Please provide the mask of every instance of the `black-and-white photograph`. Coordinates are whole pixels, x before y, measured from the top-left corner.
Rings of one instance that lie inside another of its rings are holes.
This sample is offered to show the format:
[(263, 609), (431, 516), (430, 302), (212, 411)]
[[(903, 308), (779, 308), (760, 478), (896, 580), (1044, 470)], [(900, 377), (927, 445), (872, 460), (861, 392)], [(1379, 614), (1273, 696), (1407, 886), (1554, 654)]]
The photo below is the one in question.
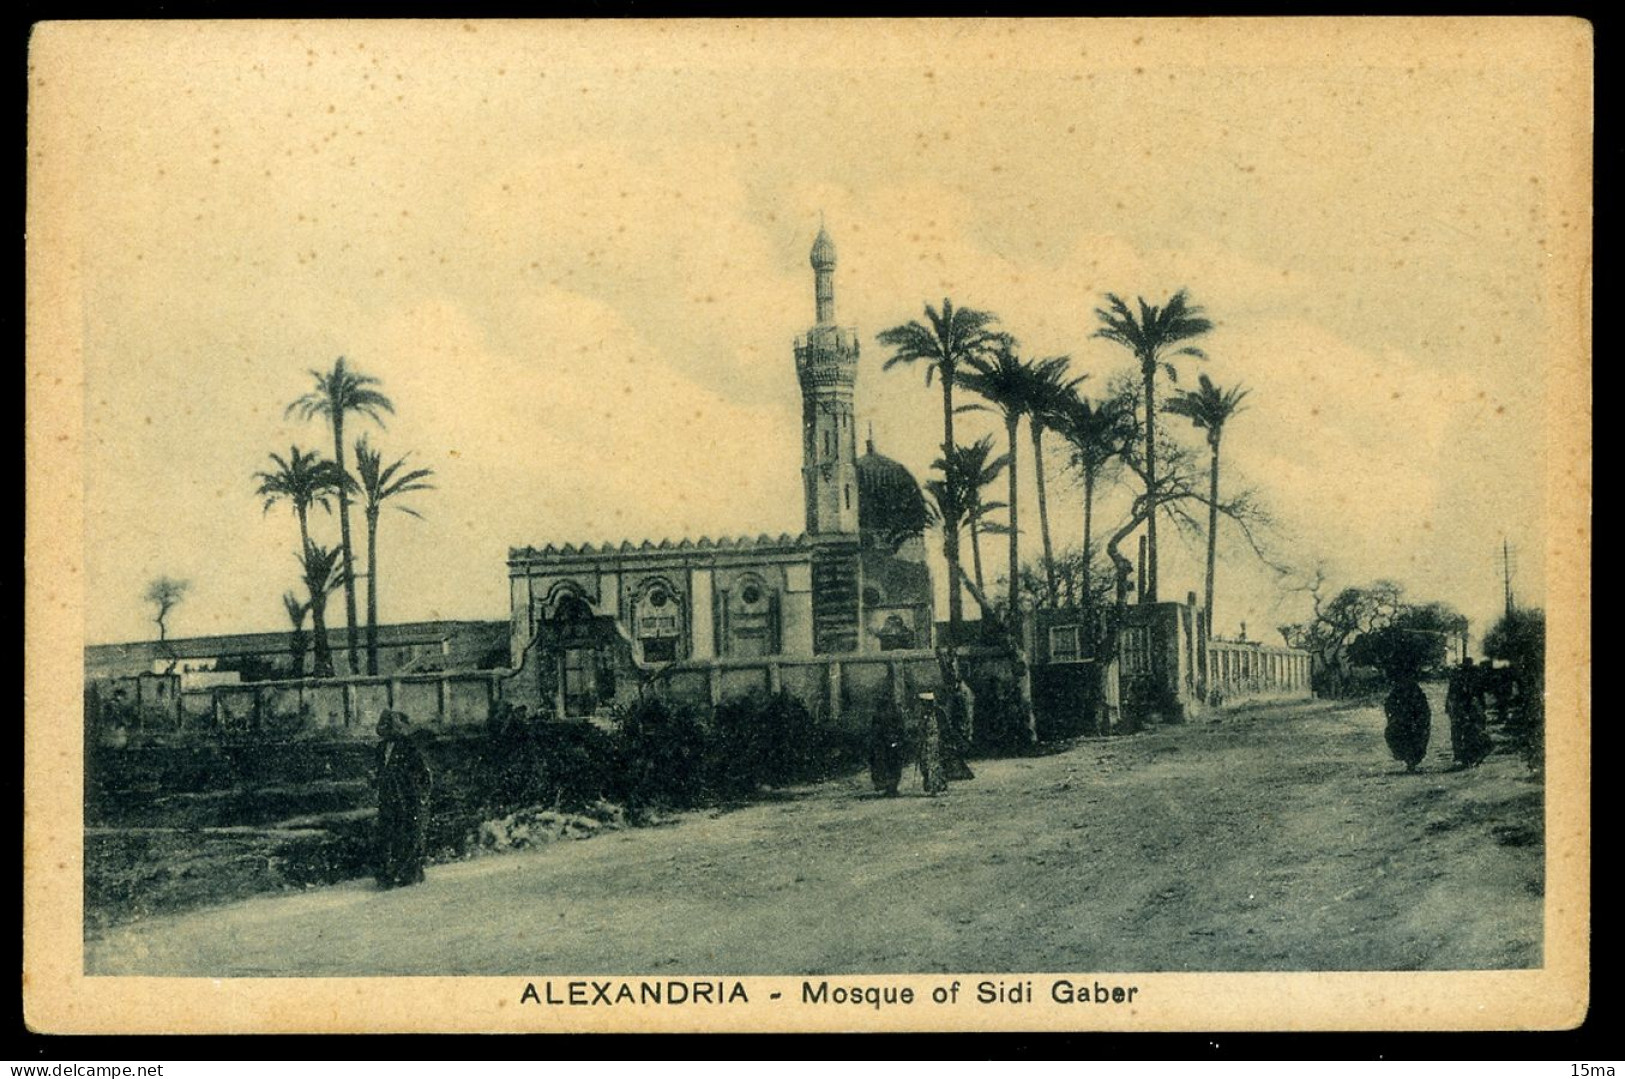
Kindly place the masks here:
[[(1585, 759), (1589, 643), (1547, 648), (1548, 616), (1582, 634), (1589, 587), (1590, 27), (1566, 20), (1031, 22), (262, 22), (47, 24), (36, 30), (31, 111), (31, 304), (53, 306), (54, 351), (30, 342), (30, 381), (70, 402), (59, 440), (77, 457), (76, 527), (54, 540), (81, 572), (29, 587), (71, 586), (83, 706), (49, 724), (83, 782), (71, 792), (81, 976), (201, 979), (506, 978), (510, 1010), (612, 1001), (725, 1009), (759, 977), (785, 978), (785, 1005), (861, 1025), (905, 978), (974, 973), (956, 992), (996, 1027), (1073, 1013), (1107, 1025), (1149, 1006), (1133, 974), (1543, 971), (1552, 967), (1550, 776)], [(1543, 1010), (1579, 1021), (1584, 983)]]

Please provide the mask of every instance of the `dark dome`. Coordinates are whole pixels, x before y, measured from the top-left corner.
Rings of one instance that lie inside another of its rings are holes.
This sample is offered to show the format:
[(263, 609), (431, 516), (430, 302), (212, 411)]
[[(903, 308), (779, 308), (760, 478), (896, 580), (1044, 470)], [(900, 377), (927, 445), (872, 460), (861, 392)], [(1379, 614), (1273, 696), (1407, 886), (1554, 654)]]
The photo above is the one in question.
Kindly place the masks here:
[(926, 503), (918, 483), (908, 469), (900, 463), (875, 452), (871, 441), (865, 455), (857, 460), (859, 516), (862, 532), (875, 534), (894, 546), (906, 537), (923, 533), (928, 523)]

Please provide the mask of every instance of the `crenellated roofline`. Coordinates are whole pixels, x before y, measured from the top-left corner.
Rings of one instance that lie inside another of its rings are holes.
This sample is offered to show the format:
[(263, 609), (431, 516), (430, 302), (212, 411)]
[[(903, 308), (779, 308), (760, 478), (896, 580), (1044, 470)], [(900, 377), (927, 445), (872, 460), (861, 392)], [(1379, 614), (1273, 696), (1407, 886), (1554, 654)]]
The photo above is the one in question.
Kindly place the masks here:
[(593, 543), (515, 547), (509, 548), (509, 566), (531, 565), (540, 562), (552, 563), (599, 561), (603, 559), (704, 552), (742, 552), (756, 555), (801, 554), (825, 542), (825, 538), (802, 533), (795, 535), (784, 533), (774, 536), (764, 533), (754, 537), (747, 535), (692, 539), (631, 542), (593, 544)]

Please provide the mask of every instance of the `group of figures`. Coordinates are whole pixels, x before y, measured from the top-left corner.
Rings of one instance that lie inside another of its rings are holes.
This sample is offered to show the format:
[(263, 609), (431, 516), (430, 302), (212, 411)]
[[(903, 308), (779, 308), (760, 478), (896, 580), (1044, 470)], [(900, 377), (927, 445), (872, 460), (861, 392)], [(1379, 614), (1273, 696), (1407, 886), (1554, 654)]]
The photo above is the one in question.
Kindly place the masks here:
[(943, 793), (950, 782), (975, 778), (967, 762), (973, 719), (974, 699), (968, 685), (961, 683), (954, 707), (944, 709), (933, 692), (920, 692), (913, 703), (912, 716), (905, 717), (901, 709), (891, 704), (878, 708), (871, 722), (870, 773), (874, 789), (885, 797), (897, 797), (910, 758), (917, 764), (923, 793), (933, 796)]
[[(1482, 670), (1467, 657), (1451, 674), (1446, 691), (1445, 709), (1449, 722), (1454, 770), (1475, 767), (1489, 755), (1493, 745), (1488, 731), (1487, 690)], [(1392, 675), (1392, 686), (1384, 705), (1386, 719), (1385, 738), (1392, 755), (1406, 766), (1407, 771), (1415, 772), (1426, 754), (1431, 736), (1431, 709), (1415, 674), (1410, 671)]]

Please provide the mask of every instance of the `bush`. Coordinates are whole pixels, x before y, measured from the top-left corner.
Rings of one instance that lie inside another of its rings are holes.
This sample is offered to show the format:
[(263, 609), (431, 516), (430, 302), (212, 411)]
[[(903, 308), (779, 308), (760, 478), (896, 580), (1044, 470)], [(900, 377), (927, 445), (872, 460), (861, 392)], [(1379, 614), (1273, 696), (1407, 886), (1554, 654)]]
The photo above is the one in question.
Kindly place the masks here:
[(624, 777), (618, 775), (615, 768), (617, 747), (610, 735), (588, 722), (553, 722), (539, 726), (543, 733), (537, 758), (541, 787), (546, 796), (537, 800), (571, 813), (581, 813), (605, 800), (618, 800), (624, 797)]
[(1019, 687), (1011, 679), (999, 677), (989, 681), (976, 696), (974, 717), (975, 729), (974, 734), (975, 744), (978, 749), (997, 752), (1024, 752), (1029, 746)]
[(629, 809), (662, 808), (681, 809), (699, 806), (705, 794), (708, 734), (694, 709), (655, 698), (644, 698), (620, 712), (615, 748), (624, 788), (625, 801)]
[(1531, 768), (1539, 768), (1544, 762), (1544, 689), (1545, 623), (1543, 610), (1535, 609), (1516, 609), (1509, 612), (1486, 634), (1483, 646), (1487, 657), (1507, 663), (1507, 667), (1481, 675), (1493, 690), (1499, 716), (1506, 730), (1511, 747), (1522, 754)]
[(709, 776), (712, 794), (724, 799), (748, 798), (759, 786), (780, 786), (812, 780), (825, 774), (827, 751), (812, 715), (796, 697), (782, 691), (774, 695), (755, 694), (723, 702), (713, 713)]

